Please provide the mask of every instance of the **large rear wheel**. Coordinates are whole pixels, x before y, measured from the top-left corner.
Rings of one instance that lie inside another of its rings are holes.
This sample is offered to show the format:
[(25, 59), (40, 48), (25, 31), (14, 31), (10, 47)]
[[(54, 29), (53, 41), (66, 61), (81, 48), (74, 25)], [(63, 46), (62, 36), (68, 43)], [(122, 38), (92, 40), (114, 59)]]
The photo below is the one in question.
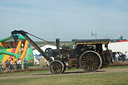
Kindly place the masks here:
[(98, 70), (101, 66), (102, 65), (102, 61), (101, 57), (97, 52), (93, 51), (87, 51), (83, 53), (80, 57), (79, 63), (81, 67), (84, 71), (94, 71)]

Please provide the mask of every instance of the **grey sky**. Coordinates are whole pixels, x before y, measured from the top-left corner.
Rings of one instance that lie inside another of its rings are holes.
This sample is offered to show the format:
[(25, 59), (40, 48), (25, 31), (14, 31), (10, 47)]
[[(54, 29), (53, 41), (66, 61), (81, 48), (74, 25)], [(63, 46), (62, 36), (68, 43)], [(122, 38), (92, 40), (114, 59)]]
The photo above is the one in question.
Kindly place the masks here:
[(118, 34), (122, 33), (124, 37), (124, 38), (128, 39), (128, 0), (0, 0), (0, 28), (1, 32), (0, 35), (0, 39), (10, 36), (11, 31), (16, 30), (24, 30), (30, 33), (38, 36), (44, 39), (49, 40), (55, 40), (55, 38), (59, 38), (64, 41), (64, 40), (68, 40), (69, 41), (73, 39), (90, 39), (94, 38), (91, 34), (91, 30), (94, 29), (97, 33), (97, 37), (100, 38), (108, 38), (113, 39), (118, 38)]

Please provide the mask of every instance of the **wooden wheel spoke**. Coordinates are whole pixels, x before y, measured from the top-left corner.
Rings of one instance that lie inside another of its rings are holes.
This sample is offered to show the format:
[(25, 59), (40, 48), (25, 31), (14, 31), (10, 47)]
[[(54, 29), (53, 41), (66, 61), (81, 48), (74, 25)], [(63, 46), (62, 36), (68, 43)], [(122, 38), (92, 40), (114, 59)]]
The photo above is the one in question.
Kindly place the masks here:
[(87, 61), (89, 60), (82, 60), (82, 64), (84, 62), (85, 63), (89, 62)]
[(89, 59), (93, 61), (94, 59), (94, 57), (91, 57), (93, 58)]

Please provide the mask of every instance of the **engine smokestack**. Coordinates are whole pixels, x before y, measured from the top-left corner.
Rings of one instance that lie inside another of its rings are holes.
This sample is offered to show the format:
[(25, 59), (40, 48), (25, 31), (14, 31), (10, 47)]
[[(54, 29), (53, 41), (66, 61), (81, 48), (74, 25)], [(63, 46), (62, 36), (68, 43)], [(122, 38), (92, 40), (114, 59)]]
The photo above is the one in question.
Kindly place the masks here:
[(58, 52), (60, 48), (60, 39), (58, 38), (56, 38), (56, 45)]

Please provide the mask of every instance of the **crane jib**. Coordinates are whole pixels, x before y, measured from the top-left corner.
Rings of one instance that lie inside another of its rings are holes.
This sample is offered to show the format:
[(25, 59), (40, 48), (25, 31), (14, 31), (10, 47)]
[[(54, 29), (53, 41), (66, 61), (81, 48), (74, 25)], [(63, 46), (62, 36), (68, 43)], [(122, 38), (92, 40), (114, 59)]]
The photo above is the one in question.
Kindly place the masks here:
[(43, 55), (45, 59), (51, 62), (52, 60), (52, 59), (46, 56), (42, 49), (40, 49), (40, 48), (33, 40), (29, 38), (26, 34), (30, 34), (26, 32), (21, 30), (19, 31), (15, 30), (11, 33), (15, 41), (16, 42), (18, 38), (18, 35), (15, 34), (20, 34), (24, 36), (36, 49)]

